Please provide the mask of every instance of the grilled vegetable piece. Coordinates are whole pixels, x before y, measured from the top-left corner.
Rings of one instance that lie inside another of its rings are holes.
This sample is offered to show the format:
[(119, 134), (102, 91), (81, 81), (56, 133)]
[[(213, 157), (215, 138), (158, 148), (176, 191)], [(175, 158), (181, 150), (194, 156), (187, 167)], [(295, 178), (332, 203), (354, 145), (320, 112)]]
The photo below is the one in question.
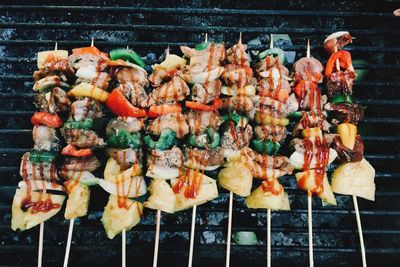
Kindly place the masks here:
[(237, 158), (233, 157), (229, 157), (227, 163), (225, 164), (223, 169), (219, 171), (218, 176), (218, 181), (220, 186), (230, 191), (231, 191), (237, 195), (244, 197), (249, 196), (251, 192), (253, 177), (250, 171), (244, 162)]
[(37, 91), (38, 92), (45, 92), (49, 90), (51, 90), (56, 87), (60, 87), (63, 89), (69, 89), (70, 86), (66, 83), (62, 81), (61, 80), (57, 75), (53, 75), (55, 76), (49, 76), (41, 79), (34, 83), (33, 90)]
[(273, 55), (271, 56), (279, 58), (280, 62), (283, 64), (285, 63), (285, 53), (282, 49), (278, 48), (270, 48), (258, 54), (258, 59), (261, 60), (268, 56)]
[[(135, 198), (143, 195), (147, 193), (147, 188), (145, 183), (143, 177), (139, 176), (131, 177), (129, 172), (131, 170), (129, 169), (123, 173), (114, 178), (119, 181), (116, 183), (105, 180), (99, 179), (99, 184), (104, 190), (110, 194), (118, 197), (129, 198)], [(128, 175), (127, 173), (128, 170)]]
[(178, 211), (190, 208), (196, 205), (200, 205), (218, 197), (218, 192), (216, 182), (215, 180), (197, 171), (189, 169), (185, 169), (180, 175), (177, 179), (171, 180), (171, 185), (176, 197), (175, 211)]
[(284, 127), (288, 125), (290, 121), (286, 118), (274, 118), (269, 115), (265, 114), (260, 114), (260, 112), (256, 112), (255, 115), (255, 120), (258, 124), (267, 125), (271, 125), (271, 124), (280, 126), (284, 126)]
[(360, 162), (355, 162), (345, 163), (341, 165), (333, 172), (332, 177), (332, 188), (333, 192), (346, 195), (354, 195), (373, 201), (375, 200), (375, 189), (376, 189), (374, 181), (375, 175), (375, 171), (368, 161), (363, 158)]
[(261, 186), (259, 186), (246, 198), (245, 202), (247, 207), (253, 209), (261, 209), (284, 210), (290, 210), (290, 207), (288, 195), (282, 190), (280, 194), (276, 195), (269, 192), (265, 192)]
[[(170, 54), (168, 53), (165, 59), (162, 63), (158, 64), (152, 65), (153, 70), (156, 70), (157, 68), (170, 69), (178, 68), (182, 67), (186, 64), (186, 60), (185, 59), (174, 54)], [(151, 78), (150, 79), (151, 81)]]
[(36, 112), (31, 118), (31, 123), (34, 125), (44, 125), (51, 128), (58, 128), (62, 126), (62, 121), (60, 117), (56, 114), (52, 114), (47, 112)]
[(84, 149), (78, 149), (74, 146), (70, 144), (67, 145), (67, 146), (62, 149), (61, 154), (66, 156), (81, 157), (88, 157), (93, 155), (93, 153), (92, 149), (88, 148)]
[(278, 152), (280, 148), (280, 144), (278, 142), (274, 142), (270, 140), (253, 140), (252, 142), (255, 149), (258, 153), (266, 154), (271, 155), (276, 155)]
[(68, 129), (85, 129), (87, 130), (92, 128), (93, 126), (93, 122), (94, 122), (92, 118), (86, 118), (80, 121), (67, 120), (64, 124), (64, 127)]
[(164, 105), (154, 106), (154, 105), (150, 107), (148, 114), (148, 117), (156, 117), (164, 114), (171, 113), (181, 113), (182, 111), (181, 105), (179, 104), (174, 105), (162, 104)]
[(98, 180), (100, 180), (94, 176), (91, 172), (87, 171), (76, 171), (70, 170), (72, 171), (65, 170), (61, 170), (60, 175), (64, 178), (69, 180), (73, 180), (87, 186), (92, 186), (98, 184)]
[(342, 123), (337, 126), (337, 131), (344, 146), (350, 149), (354, 149), (355, 141), (356, 143), (357, 130), (357, 126), (353, 124), (349, 123)]
[(71, 219), (87, 215), (88, 207), (89, 205), (90, 191), (89, 187), (76, 181), (70, 180), (65, 183), (68, 191), (68, 197), (67, 201), (64, 215), (65, 219)]
[(51, 50), (49, 51), (44, 51), (38, 52), (37, 61), (37, 65), (38, 69), (42, 69), (44, 68), (46, 63), (50, 61), (56, 61), (62, 59), (68, 59), (68, 51), (66, 50)]
[(107, 139), (107, 145), (111, 147), (118, 148), (140, 148), (142, 143), (141, 140), (141, 135), (138, 131), (138, 133), (134, 133), (132, 134), (127, 131), (124, 129), (120, 129), (117, 133), (111, 136)]
[(158, 179), (153, 179), (150, 183), (148, 188), (150, 195), (146, 202), (144, 202), (144, 207), (152, 209), (159, 210), (169, 213), (175, 213), (175, 207), (176, 197), (171, 187), (166, 180)]
[(145, 68), (145, 63), (142, 59), (134, 50), (122, 48), (117, 48), (119, 49), (114, 49), (110, 51), (110, 56), (111, 60), (116, 60), (121, 59), (129, 62), (134, 63), (138, 65), (143, 68), (144, 66)]
[(94, 85), (87, 83), (83, 82), (71, 89), (68, 93), (68, 95), (76, 97), (90, 97), (95, 99), (101, 102), (105, 102), (107, 99), (109, 95), (109, 93), (99, 88)]
[(340, 50), (346, 45), (350, 43), (352, 43), (352, 38), (348, 31), (340, 31), (332, 34), (327, 37), (324, 41), (324, 47), (328, 53), (332, 54), (336, 51)]
[[(341, 50), (332, 54), (329, 59), (327, 63), (325, 71), (325, 76), (329, 78), (336, 68), (336, 62), (339, 61), (340, 68), (342, 68), (347, 71), (354, 72), (354, 68), (353, 68), (351, 56), (350, 52), (349, 52), (345, 50)], [(339, 71), (341, 70), (336, 70)]]
[(147, 113), (144, 109), (141, 109), (134, 106), (126, 99), (122, 92), (116, 89), (114, 89), (111, 94), (110, 94), (106, 100), (104, 99), (106, 106), (110, 109), (112, 113), (118, 116), (127, 117), (145, 117)]
[(220, 142), (220, 137), (218, 131), (216, 131), (212, 128), (207, 128), (205, 132), (203, 134), (197, 135), (191, 134), (189, 137), (189, 144), (194, 147), (202, 148), (213, 149), (219, 146)]
[(156, 142), (148, 135), (144, 137), (144, 141), (149, 148), (154, 149), (163, 150), (167, 150), (171, 148), (175, 145), (177, 141), (175, 132), (168, 128), (167, 129), (163, 129), (159, 138)]
[[(11, 227), (14, 231), (18, 229), (22, 231), (27, 230), (47, 220), (57, 214), (61, 208), (65, 197), (64, 195), (52, 195), (48, 193), (38, 192), (32, 192), (28, 193), (26, 187), (21, 189), (17, 189), (14, 196), (12, 207), (12, 214)], [(51, 209), (46, 212), (37, 212), (35, 209), (34, 211), (32, 206), (26, 206), (28, 198), (26, 198), (29, 193), (31, 197), (31, 202), (36, 203), (38, 207), (40, 202), (42, 207), (47, 204)], [(50, 204), (49, 198), (52, 202)]]
[[(296, 151), (290, 156), (290, 161), (296, 170), (300, 170), (303, 168), (304, 162), (304, 153)], [(334, 149), (330, 148), (329, 151), (329, 156), (328, 165), (332, 163), (336, 158), (338, 155), (338, 154)], [(310, 162), (310, 165), (308, 166), (310, 169), (318, 167), (317, 165), (317, 161), (314, 153), (313, 152), (312, 158)]]
[[(106, 232), (109, 239), (113, 239), (117, 235), (124, 229), (128, 231), (133, 227), (139, 223), (142, 215), (143, 209), (143, 205), (139, 202), (128, 199), (120, 200), (116, 196), (110, 195), (108, 203), (105, 207), (103, 215), (101, 219)], [(121, 201), (123, 201), (126, 207), (120, 207)]]
[(50, 163), (54, 161), (57, 157), (58, 156), (58, 152), (56, 151), (46, 151), (34, 149), (30, 150), (29, 161), (36, 163), (42, 162), (46, 162)]
[(328, 181), (327, 175), (325, 171), (320, 169), (311, 169), (313, 170), (308, 170), (301, 172), (296, 173), (295, 176), (297, 181), (298, 187), (302, 189), (318, 196), (324, 203), (332, 205), (336, 205), (336, 200), (330, 185)]

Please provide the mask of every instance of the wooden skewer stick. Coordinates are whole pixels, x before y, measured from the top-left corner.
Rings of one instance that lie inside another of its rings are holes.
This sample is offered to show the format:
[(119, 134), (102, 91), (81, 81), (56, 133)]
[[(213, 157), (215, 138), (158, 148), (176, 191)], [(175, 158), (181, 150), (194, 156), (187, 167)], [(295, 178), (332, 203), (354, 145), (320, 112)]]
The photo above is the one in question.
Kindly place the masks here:
[(274, 47), (274, 43), (273, 34), (270, 34), (270, 48), (273, 48)]
[(267, 267), (271, 267), (271, 209), (267, 209)]
[(363, 267), (367, 267), (366, 255), (364, 242), (362, 228), (359, 210), (358, 205), (357, 196), (353, 195), (353, 200), (355, 211), (356, 216), (357, 224), (359, 235), (361, 249), (362, 261), (362, 265)]
[(190, 236), (190, 241), (189, 254), (188, 267), (192, 267), (193, 256), (194, 238), (195, 231), (196, 215), (197, 205), (194, 205), (192, 211), (191, 231)]
[(123, 229), (122, 232), (122, 267), (126, 267), (126, 229)]
[[(309, 266), (312, 267), (314, 266), (313, 253), (313, 242), (312, 223), (312, 192), (308, 191), (308, 225), (309, 245)], [(311, 57), (310, 50), (310, 41), (308, 38), (307, 47), (307, 52), (306, 54), (309, 59)]]
[(157, 210), (156, 227), (156, 234), (155, 239), (154, 252), (153, 263), (153, 267), (157, 267), (158, 255), (159, 242), (160, 228), (161, 210)]
[(38, 254), (38, 265), (36, 266), (41, 267), (42, 265), (42, 261), (43, 247), (43, 243), (44, 227), (44, 222), (40, 223), (39, 235), (39, 239)]
[(74, 218), (73, 218), (71, 219), (70, 220), (69, 229), (68, 231), (67, 242), (65, 254), (64, 260), (63, 267), (67, 267), (68, 265), (70, 250), (72, 238), (73, 229), (74, 225)]
[(92, 36), (91, 41), (91, 47), (95, 46), (94, 45), (94, 38)]
[(229, 267), (230, 265), (230, 255), (232, 228), (232, 218), (233, 200), (233, 193), (234, 192), (230, 191), (229, 198), (228, 218), (227, 239), (227, 243), (226, 260), (226, 267)]

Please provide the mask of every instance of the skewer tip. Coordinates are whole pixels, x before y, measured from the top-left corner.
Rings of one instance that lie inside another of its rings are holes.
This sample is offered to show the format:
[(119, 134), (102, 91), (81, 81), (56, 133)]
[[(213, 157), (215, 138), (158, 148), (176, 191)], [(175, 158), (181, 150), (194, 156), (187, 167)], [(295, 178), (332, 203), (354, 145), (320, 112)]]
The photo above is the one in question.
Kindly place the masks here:
[(56, 40), (55, 45), (55, 46), (54, 50), (57, 51), (58, 49), (58, 42)]
[(307, 39), (307, 58), (310, 58), (311, 57), (310, 52), (310, 41), (311, 40)]
[(274, 43), (273, 34), (270, 34), (270, 48), (273, 48), (274, 47)]
[(94, 45), (94, 38), (92, 36), (91, 41), (91, 47), (95, 46)]
[(242, 44), (242, 33), (241, 31), (239, 35), (239, 39), (238, 43), (241, 44)]
[(207, 43), (208, 41), (208, 33), (206, 33), (205, 36), (205, 41), (203, 42)]

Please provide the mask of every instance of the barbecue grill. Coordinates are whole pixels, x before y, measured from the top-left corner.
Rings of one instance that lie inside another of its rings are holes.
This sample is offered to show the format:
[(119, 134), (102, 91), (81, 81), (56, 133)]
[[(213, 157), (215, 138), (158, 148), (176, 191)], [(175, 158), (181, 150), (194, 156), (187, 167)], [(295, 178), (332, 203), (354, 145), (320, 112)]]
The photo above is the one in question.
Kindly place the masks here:
[[(178, 53), (179, 45), (186, 44), (192, 46), (202, 41), (206, 32), (212, 41), (225, 41), (230, 47), (237, 39), (241, 31), (244, 42), (271, 33), (285, 33), (290, 35), (293, 45), (282, 45), (283, 50), (296, 52), (296, 59), (305, 56), (307, 38), (312, 40), (312, 55), (325, 63), (328, 56), (321, 46), (326, 35), (339, 30), (349, 30), (356, 39), (355, 44), (348, 46), (354, 59), (364, 59), (354, 68), (365, 70), (366, 76), (355, 84), (355, 96), (360, 104), (367, 106), (366, 117), (359, 127), (366, 147), (365, 156), (377, 170), (376, 182), (377, 188), (375, 203), (359, 199), (368, 262), (370, 266), (399, 264), (400, 256), (400, 190), (399, 147), (395, 145), (400, 139), (400, 84), (397, 80), (400, 60), (399, 19), (392, 14), (400, 5), (400, 1), (325, 1), (272, 1), (268, 2), (238, 1), (182, 1), (166, 2), (149, 1), (132, 3), (128, 1), (63, 1), (63, 6), (44, 5), (42, 1), (29, 1), (29, 6), (19, 1), (2, 1), (4, 5), (0, 6), (0, 167), (0, 266), (34, 266), (36, 257), (38, 240), (38, 227), (25, 232), (13, 232), (10, 228), (12, 198), (19, 179), (18, 171), (21, 155), (32, 147), (30, 117), (34, 111), (31, 74), (35, 69), (36, 52), (54, 47), (54, 41), (63, 49), (89, 45), (91, 37), (96, 39), (96, 46), (105, 51), (128, 45), (144, 55), (147, 65), (154, 63), (167, 46)], [(322, 207), (319, 201), (313, 200), (314, 257), (316, 266), (361, 266), (358, 235), (351, 196), (337, 196), (338, 205), (334, 207)], [(280, 179), (290, 196), (292, 210), (288, 212), (274, 212), (272, 220), (272, 257), (277, 266), (306, 266), (308, 262), (307, 196), (297, 189), (293, 175)], [(89, 216), (76, 220), (69, 266), (115, 266), (120, 264), (120, 237), (108, 240), (99, 220), (108, 195), (101, 189), (93, 187)], [(227, 213), (229, 193), (221, 188), (220, 198), (198, 207), (193, 265), (221, 266), (225, 261)], [(256, 245), (247, 246), (232, 244), (231, 266), (266, 265), (266, 210), (250, 210), (245, 207), (244, 199), (235, 197), (233, 215), (233, 234), (242, 231), (256, 232), (258, 240)], [(191, 210), (173, 214), (163, 214), (161, 224), (159, 266), (183, 266), (187, 263)], [(156, 211), (146, 209), (141, 223), (127, 233), (127, 262), (150, 267), (153, 257)], [(62, 265), (69, 221), (60, 213), (45, 224), (43, 266)], [(250, 49), (262, 49), (267, 45), (250, 45)]]

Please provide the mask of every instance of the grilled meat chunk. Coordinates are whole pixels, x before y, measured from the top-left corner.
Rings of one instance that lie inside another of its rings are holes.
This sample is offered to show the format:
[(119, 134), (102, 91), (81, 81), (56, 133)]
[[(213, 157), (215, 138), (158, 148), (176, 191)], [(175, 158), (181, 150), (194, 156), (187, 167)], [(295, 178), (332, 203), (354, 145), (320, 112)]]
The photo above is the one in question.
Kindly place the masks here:
[(177, 75), (177, 70), (176, 68), (172, 69), (168, 69), (160, 67), (156, 68), (155, 68), (153, 73), (149, 75), (149, 80), (151, 83), (153, 87), (157, 87), (161, 85), (163, 81), (168, 81), (172, 79), (173, 77)]
[(185, 116), (179, 113), (170, 113), (160, 116), (152, 121), (150, 123), (147, 127), (147, 131), (152, 134), (155, 135), (160, 135), (162, 130), (168, 128), (169, 128), (175, 132), (177, 136), (177, 138), (181, 138), (185, 136), (189, 131), (189, 127), (186, 121)]
[(109, 74), (105, 72), (98, 72), (95, 66), (86, 66), (88, 67), (83, 67), (79, 69), (76, 73), (76, 76), (79, 78), (76, 80), (76, 84), (82, 83), (83, 82), (91, 84), (101, 89), (106, 90), (108, 89), (109, 85), (110, 78), (111, 78)]
[(127, 169), (131, 167), (135, 164), (139, 164), (141, 167), (143, 154), (141, 149), (131, 149), (133, 148), (121, 149), (109, 148), (105, 151), (107, 151), (108, 156), (114, 158), (118, 163), (123, 170)]
[(251, 97), (244, 95), (235, 95), (237, 96), (228, 97), (223, 99), (223, 107), (226, 109), (232, 109), (238, 111), (248, 112), (254, 109), (253, 97)]
[(30, 161), (29, 160), (30, 153), (26, 152), (23, 156), (21, 161), (20, 170), (20, 176), (24, 178), (24, 179), (33, 180), (43, 180), (51, 182), (55, 182), (59, 181), (59, 177), (57, 171), (57, 165), (52, 162), (43, 162), (37, 163)]
[(68, 80), (72, 80), (74, 77), (74, 71), (69, 63), (70, 62), (66, 59), (59, 59), (55, 61), (49, 61), (45, 63), (43, 68), (39, 70), (34, 71), (33, 76), (35, 82), (39, 80), (48, 76), (50, 76), (57, 75), (62, 81), (67, 82)]
[(364, 151), (364, 146), (360, 135), (357, 135), (356, 138), (355, 144), (353, 149), (350, 149), (343, 145), (343, 144), (339, 135), (336, 135), (333, 140), (333, 148), (337, 151), (340, 162), (357, 162), (362, 160), (363, 159)]
[(205, 129), (210, 128), (217, 129), (222, 122), (221, 118), (218, 112), (219, 111), (200, 111), (190, 110), (188, 114), (186, 115), (187, 121), (189, 125), (190, 133), (194, 134), (198, 134), (204, 131)]
[(117, 67), (119, 68), (111, 68), (110, 73), (113, 79), (114, 79), (119, 82), (118, 83), (122, 84), (129, 83), (136, 83), (143, 87), (147, 87), (149, 84), (149, 82), (147, 78), (147, 73), (144, 71), (140, 69), (132, 68), (123, 68)]
[(73, 69), (77, 70), (83, 67), (95, 67), (96, 70), (100, 72), (106, 68), (108, 59), (103, 55), (95, 56), (97, 55), (90, 54), (86, 53), (88, 54), (71, 54), (68, 59), (70, 64), (71, 65)]
[(268, 77), (276, 79), (281, 78), (285, 78), (289, 76), (289, 70), (284, 66), (282, 64), (279, 59), (272, 56), (267, 56), (255, 65), (256, 69), (256, 73), (257, 73), (259, 77), (268, 78)]
[(116, 134), (118, 130), (124, 129), (125, 130), (130, 133), (133, 133), (138, 132), (143, 128), (144, 124), (143, 120), (141, 119), (136, 118), (132, 117), (117, 117), (119, 118), (114, 118), (109, 121), (106, 128), (106, 132), (107, 136), (110, 136)]
[(322, 73), (323, 69), (323, 66), (320, 61), (312, 57), (308, 58), (309, 57), (303, 57), (294, 63), (293, 67), (294, 71), (294, 79), (297, 81), (304, 80), (308, 81), (312, 81), (316, 83), (320, 83), (323, 81), (323, 77)]
[(229, 64), (224, 66), (224, 71), (222, 75), (221, 76), (222, 78), (228, 86), (234, 89), (238, 89), (243, 87), (249, 84), (252, 77), (253, 77), (253, 73), (250, 67), (243, 67), (239, 65), (231, 64)]
[(227, 61), (231, 63), (231, 64), (242, 65), (240, 66), (250, 67), (250, 57), (246, 52), (247, 48), (248, 47), (240, 42), (228, 49), (227, 48), (226, 55)]
[(95, 119), (100, 118), (104, 116), (103, 109), (102, 105), (97, 101), (91, 98), (86, 97), (82, 99), (74, 101), (71, 105), (71, 114), (73, 117), (75, 121), (81, 121), (85, 119), (86, 118), (91, 118)]
[(285, 127), (276, 125), (259, 125), (254, 128), (254, 132), (256, 136), (256, 139), (261, 140), (271, 140), (275, 142), (280, 142), (284, 140), (286, 138), (287, 132)]
[(163, 104), (173, 104), (183, 100), (190, 94), (189, 88), (183, 79), (177, 76), (174, 77), (174, 78), (158, 87), (153, 90), (150, 95), (151, 99), (150, 105), (154, 104), (158, 105)]
[(325, 39), (324, 43), (324, 47), (328, 53), (332, 54), (333, 53), (340, 50), (346, 45), (350, 43), (352, 43), (352, 38), (349, 32), (343, 31), (339, 31), (341, 32), (336, 32), (330, 35)]
[(96, 169), (100, 167), (100, 164), (98, 160), (95, 156), (91, 156), (93, 157), (79, 157), (81, 158), (73, 157), (66, 157), (61, 169), (61, 172), (74, 171), (85, 171), (92, 172), (96, 170)]
[(54, 87), (51, 92), (43, 93), (36, 93), (34, 97), (35, 99), (35, 104), (41, 111), (46, 112), (55, 113), (57, 112), (68, 111), (71, 104), (71, 103), (65, 91), (58, 87)]
[(329, 111), (329, 113), (330, 117), (335, 118), (331, 121), (336, 124), (339, 122), (341, 123), (344, 122), (349, 122), (355, 124), (357, 124), (363, 119), (364, 115), (364, 107), (358, 104), (348, 103), (343, 103), (337, 104), (327, 103), (324, 107), (325, 109)]
[(342, 94), (343, 95), (348, 94), (352, 94), (353, 92), (352, 90), (354, 82), (356, 76), (354, 72), (353, 71), (349, 71), (345, 70), (347, 71), (338, 71), (331, 74), (327, 81), (327, 93), (329, 97), (334, 97), (334, 96)]
[(192, 100), (197, 102), (206, 104), (212, 101), (218, 97), (222, 86), (222, 82), (218, 79), (202, 84), (197, 83), (192, 87), (191, 92), (191, 98)]
[(40, 150), (46, 150), (48, 151), (59, 147), (59, 143), (58, 145), (59, 140), (56, 134), (56, 129), (45, 126), (39, 125), (33, 127), (33, 134), (34, 148)]
[(164, 166), (170, 168), (180, 168), (184, 165), (183, 164), (184, 157), (182, 152), (178, 147), (174, 146), (172, 149), (168, 150), (160, 151), (162, 150), (150, 150), (149, 154), (148, 155), (148, 165), (153, 165)]
[(78, 147), (79, 148), (88, 148), (101, 147), (105, 145), (103, 139), (99, 137), (95, 131), (82, 129), (75, 129), (61, 128), (61, 132), (65, 139), (67, 143)]
[(195, 61), (198, 62), (203, 62), (203, 64), (216, 66), (221, 64), (220, 63), (225, 59), (226, 54), (225, 53), (225, 45), (222, 43), (216, 44), (218, 43), (210, 43), (208, 47), (206, 49), (200, 50), (199, 50), (185, 46), (181, 46), (180, 48), (182, 52), (185, 56), (186, 57), (191, 59), (191, 66), (192, 64), (192, 58), (195, 57)]
[(149, 97), (146, 92), (144, 88), (140, 85), (141, 84), (128, 82), (129, 83), (120, 84), (116, 89), (122, 92), (129, 101), (135, 106), (144, 108), (148, 106), (149, 101)]
[(190, 148), (186, 148), (185, 151), (185, 162), (189, 163), (191, 168), (195, 168), (203, 169), (207, 167), (215, 166), (219, 166), (223, 164), (224, 162), (224, 152), (223, 150), (220, 146), (219, 148), (208, 150), (204, 149)]
[(227, 130), (224, 133), (221, 139), (221, 147), (225, 148), (226, 149), (237, 150), (247, 146), (249, 146), (250, 142), (252, 138), (253, 132), (252, 126), (249, 124), (246, 125), (245, 128), (235, 126), (234, 122), (231, 121), (227, 126)]

